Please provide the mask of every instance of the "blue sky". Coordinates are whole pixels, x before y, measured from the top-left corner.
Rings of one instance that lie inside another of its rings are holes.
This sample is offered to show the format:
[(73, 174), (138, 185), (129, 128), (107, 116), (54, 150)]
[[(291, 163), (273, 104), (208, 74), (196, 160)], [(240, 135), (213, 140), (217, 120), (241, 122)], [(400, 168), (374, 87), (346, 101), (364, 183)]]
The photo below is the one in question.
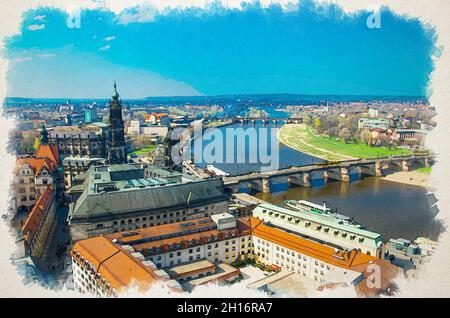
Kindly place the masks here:
[(150, 96), (196, 95), (212, 95), (250, 93), (282, 93), (360, 95), (425, 95), (429, 75), (432, 70), (433, 36), (418, 21), (396, 16), (384, 9), (381, 14), (381, 29), (370, 29), (365, 22), (370, 13), (364, 12), (348, 16), (334, 6), (319, 9), (306, 0), (300, 7), (286, 11), (275, 5), (264, 9), (256, 5), (247, 5), (242, 10), (224, 8), (214, 4), (206, 10), (194, 9), (165, 11), (161, 13), (151, 11), (141, 12), (136, 8), (117, 14), (103, 10), (82, 11), (80, 28), (67, 28), (67, 13), (49, 8), (43, 8), (26, 12), (20, 34), (6, 40), (4, 53), (11, 61), (8, 79), (8, 96), (25, 97), (108, 98), (114, 79), (118, 82), (119, 90), (123, 98), (140, 98)]

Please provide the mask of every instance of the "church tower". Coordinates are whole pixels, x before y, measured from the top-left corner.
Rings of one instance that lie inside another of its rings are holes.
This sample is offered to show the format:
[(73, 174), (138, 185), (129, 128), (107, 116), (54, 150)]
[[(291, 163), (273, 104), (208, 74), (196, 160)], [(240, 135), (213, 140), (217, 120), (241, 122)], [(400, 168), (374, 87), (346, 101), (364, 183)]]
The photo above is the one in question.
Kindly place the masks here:
[(127, 162), (126, 146), (124, 138), (124, 125), (122, 117), (122, 108), (116, 86), (116, 83), (114, 83), (114, 90), (112, 94), (112, 99), (110, 103), (109, 130), (108, 156), (109, 164), (119, 164)]

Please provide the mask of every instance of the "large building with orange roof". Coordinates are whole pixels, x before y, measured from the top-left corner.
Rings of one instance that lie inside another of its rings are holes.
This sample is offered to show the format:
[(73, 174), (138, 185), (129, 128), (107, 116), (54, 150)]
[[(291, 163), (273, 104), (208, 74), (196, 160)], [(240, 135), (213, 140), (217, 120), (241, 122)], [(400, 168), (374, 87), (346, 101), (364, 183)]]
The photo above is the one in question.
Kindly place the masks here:
[(49, 144), (47, 132), (43, 126), (41, 134), (41, 143), (35, 154), (31, 156), (22, 156), (17, 158), (14, 173), (13, 185), (14, 199), (14, 205), (16, 210), (30, 210), (35, 204), (37, 199), (48, 187), (53, 188), (55, 185), (55, 181), (60, 161), (59, 154), (57, 147)]
[[(186, 264), (191, 264), (189, 271), (195, 271), (194, 265), (207, 261), (215, 264), (222, 263), (231, 264), (240, 260), (251, 259), (271, 269), (289, 271), (323, 286), (338, 284), (352, 285), (358, 293), (364, 296), (376, 296), (391, 286), (392, 279), (402, 272), (398, 268), (386, 261), (360, 252), (355, 249), (351, 250), (340, 249), (313, 241), (278, 227), (265, 223), (259, 219), (252, 217), (235, 218), (229, 214), (225, 213), (201, 219), (111, 234), (78, 242), (72, 252), (72, 258), (97, 259), (110, 259), (102, 254), (107, 249), (122, 251), (140, 265), (144, 263), (150, 264), (154, 272), (162, 269), (170, 274), (178, 270), (170, 270)], [(80, 251), (77, 247), (88, 242), (93, 246), (98, 246), (92, 242), (100, 240), (109, 247), (107, 248)], [(130, 281), (132, 272), (122, 273), (114, 272), (126, 281)], [(183, 285), (201, 276), (183, 277)], [(379, 281), (377, 274), (382, 275)], [(74, 256), (74, 252), (81, 255)], [(78, 279), (74, 273), (74, 280)], [(172, 278), (178, 279), (176, 275)]]

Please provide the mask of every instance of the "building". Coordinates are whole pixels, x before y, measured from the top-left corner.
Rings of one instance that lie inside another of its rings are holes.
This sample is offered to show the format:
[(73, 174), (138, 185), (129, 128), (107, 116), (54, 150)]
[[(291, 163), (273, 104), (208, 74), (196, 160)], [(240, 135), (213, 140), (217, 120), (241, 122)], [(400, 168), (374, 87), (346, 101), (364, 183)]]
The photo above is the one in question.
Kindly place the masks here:
[(145, 122), (155, 125), (155, 124), (162, 125), (169, 125), (170, 121), (169, 117), (167, 113), (153, 113), (145, 117)]
[(93, 106), (88, 106), (84, 111), (84, 122), (86, 123), (90, 123), (97, 122), (97, 114), (95, 105), (91, 105)]
[(78, 180), (81, 184), (75, 185), (70, 191), (76, 201), (70, 204), (69, 219), (71, 234), (74, 241), (100, 235), (117, 232), (200, 218), (228, 211), (228, 198), (223, 192), (223, 183), (221, 179), (197, 179), (172, 171), (148, 165), (121, 164), (123, 165), (92, 166), (86, 174)]
[(397, 129), (396, 132), (396, 137), (399, 141), (403, 143), (406, 142), (412, 142), (416, 143), (420, 145), (424, 145), (426, 140), (426, 136), (428, 135), (429, 131), (425, 130), (409, 129)]
[(131, 135), (139, 135), (154, 136), (158, 139), (165, 139), (168, 134), (169, 130), (169, 126), (167, 125), (152, 125), (144, 124), (142, 125), (139, 120), (132, 120), (129, 127), (127, 133)]
[(141, 124), (139, 120), (131, 120), (130, 122), (130, 126), (128, 128), (128, 134), (133, 135), (140, 135), (141, 133)]
[(405, 256), (411, 257), (414, 255), (420, 255), (421, 251), (420, 247), (416, 244), (408, 240), (401, 238), (397, 238), (399, 239), (389, 239), (385, 246), (385, 251), (388, 252), (400, 252), (405, 254)]
[(248, 220), (236, 220), (230, 215), (225, 213), (213, 218), (203, 218), (198, 220), (164, 225), (92, 238), (77, 242), (71, 252), (73, 263), (73, 273), (75, 289), (101, 296), (117, 295), (119, 290), (132, 284), (133, 279), (137, 280), (138, 286), (141, 290), (146, 290), (157, 280), (168, 282), (172, 288), (181, 286), (175, 280), (184, 283), (188, 289), (210, 282), (226, 281), (239, 275), (239, 270), (221, 263), (231, 263), (241, 255), (247, 255), (251, 250), (250, 228)]
[(126, 146), (124, 136), (124, 123), (122, 117), (122, 108), (121, 104), (119, 100), (119, 95), (116, 88), (116, 83), (114, 83), (114, 90), (112, 94), (112, 99), (110, 103), (109, 128), (108, 156), (108, 159), (111, 164), (117, 164), (126, 163), (127, 159)]
[(78, 126), (61, 126), (55, 127), (49, 130), (50, 143), (57, 145), (61, 158), (70, 157), (106, 157), (107, 151), (106, 151), (108, 136), (109, 134), (107, 125), (103, 123), (92, 123)]
[(380, 129), (387, 130), (389, 127), (389, 121), (385, 119), (369, 118), (360, 118), (358, 122), (358, 129)]
[(62, 165), (64, 173), (64, 182), (66, 190), (69, 190), (74, 184), (74, 179), (78, 176), (83, 174), (93, 165), (104, 164), (106, 159), (99, 157), (74, 157), (68, 156), (70, 157), (65, 157), (62, 161)]
[(222, 213), (210, 217), (164, 225), (107, 235), (106, 237), (120, 244), (132, 247), (133, 251), (142, 254), (146, 260), (150, 260), (159, 268), (166, 268), (205, 259), (211, 262), (224, 262), (230, 264), (251, 254), (252, 247), (251, 236), (251, 220), (243, 218), (237, 219), (227, 213)]
[(365, 229), (360, 225), (351, 221), (343, 220), (332, 215), (321, 215), (305, 212), (291, 210), (266, 203), (258, 205), (253, 211), (253, 216), (271, 224), (277, 226), (284, 228), (319, 242), (326, 242), (347, 250), (357, 250), (365, 254), (381, 257), (382, 237), (380, 234)]
[(15, 206), (19, 212), (21, 210), (29, 211), (31, 207), (35, 204), (37, 199), (48, 187), (52, 188), (56, 183), (58, 175), (58, 167), (60, 162), (59, 153), (57, 147), (49, 143), (48, 134), (44, 125), (41, 131), (41, 143), (34, 156), (22, 156), (17, 158), (12, 185), (14, 196)]
[(370, 108), (369, 107), (368, 113), (370, 118), (374, 118), (378, 117), (379, 111), (378, 113), (378, 109)]
[(171, 280), (166, 272), (162, 270), (156, 270), (155, 266), (150, 262), (143, 259), (129, 250), (118, 245), (103, 237), (97, 237), (82, 241), (77, 242), (70, 253), (72, 261), (74, 289), (82, 293), (89, 293), (99, 297), (116, 297), (119, 293), (124, 291), (135, 284), (140, 293), (146, 291), (156, 282), (164, 282), (174, 291), (181, 291), (181, 288), (175, 280)]
[(53, 222), (56, 212), (56, 196), (54, 191), (48, 186), (41, 194), (22, 226), (23, 241), (25, 250), (25, 255), (34, 258), (41, 258), (50, 228)]
[[(159, 272), (167, 273), (167, 281), (171, 278), (175, 279), (188, 290), (207, 282), (216, 281), (226, 281), (234, 278), (240, 273), (229, 264), (250, 258), (267, 267), (296, 273), (307, 279), (322, 285), (344, 281), (351, 284), (364, 295), (377, 295), (390, 286), (390, 280), (379, 284), (373, 283), (370, 274), (373, 266), (380, 268), (382, 277), (392, 278), (402, 272), (398, 268), (376, 257), (361, 253), (356, 250), (343, 250), (309, 240), (286, 230), (265, 223), (261, 220), (250, 216), (236, 218), (227, 213), (204, 218), (111, 234), (78, 242), (71, 254), (80, 260), (95, 260), (95, 263), (86, 267), (91, 269), (95, 282), (98, 265), (104, 258), (106, 264), (115, 257), (107, 257), (123, 251), (128, 257), (123, 265), (117, 264), (115, 275), (107, 274), (130, 282), (129, 276), (133, 275), (133, 271), (123, 270), (131, 260), (143, 264), (148, 264), (154, 273)], [(95, 248), (82, 250), (77, 247), (86, 244), (94, 245), (93, 241), (97, 242)], [(80, 277), (79, 270), (74, 266), (74, 279), (79, 286)], [(110, 282), (106, 277), (103, 284)], [(108, 249), (114, 252), (104, 254)], [(90, 281), (85, 279), (85, 286)], [(393, 275), (384, 276), (388, 272)], [(104, 246), (99, 246), (101, 241)], [(95, 289), (90, 291), (97, 293)]]

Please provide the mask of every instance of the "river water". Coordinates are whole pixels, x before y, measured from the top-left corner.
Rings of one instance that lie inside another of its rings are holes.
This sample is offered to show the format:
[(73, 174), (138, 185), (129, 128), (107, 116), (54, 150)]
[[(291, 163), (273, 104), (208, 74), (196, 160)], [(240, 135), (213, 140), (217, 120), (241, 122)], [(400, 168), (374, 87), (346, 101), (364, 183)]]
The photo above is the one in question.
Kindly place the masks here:
[[(351, 175), (352, 182), (348, 183), (336, 182), (329, 182), (324, 186), (321, 176), (313, 176), (312, 188), (296, 187), (289, 188), (287, 184), (272, 182), (270, 194), (258, 193), (252, 193), (257, 197), (269, 202), (283, 206), (283, 199), (308, 200), (321, 204), (324, 200), (331, 208), (336, 208), (342, 214), (354, 217), (356, 221), (364, 225), (369, 229), (377, 232), (383, 235), (385, 239), (401, 237), (412, 240), (419, 236), (428, 236), (435, 239), (442, 230), (441, 224), (434, 219), (437, 209), (433, 206), (435, 202), (434, 195), (423, 188), (386, 181), (376, 177), (369, 177), (359, 180), (356, 175)], [(258, 138), (267, 138), (268, 154), (274, 147), (269, 145), (273, 142), (277, 143), (276, 134), (261, 134), (262, 129), (266, 128), (270, 130), (281, 128), (282, 124), (271, 123), (266, 125), (258, 121), (255, 125), (250, 124), (244, 125), (237, 123), (218, 128), (223, 136), (223, 154), (233, 149), (235, 156), (238, 150), (236, 140), (230, 140), (226, 138), (226, 130), (239, 128), (255, 130)], [(321, 160), (297, 151), (282, 144), (273, 145), (278, 146), (278, 168), (285, 168), (292, 166), (308, 165)], [(232, 175), (236, 175), (260, 171), (262, 166), (267, 166), (260, 163), (253, 163), (213, 162), (214, 166)], [(254, 144), (246, 142), (245, 153), (247, 160), (251, 153), (255, 151)], [(276, 112), (271, 117), (282, 117), (286, 114)], [(203, 162), (196, 162), (198, 166), (204, 168), (207, 163)], [(204, 142), (202, 148), (206, 148), (209, 142)]]

